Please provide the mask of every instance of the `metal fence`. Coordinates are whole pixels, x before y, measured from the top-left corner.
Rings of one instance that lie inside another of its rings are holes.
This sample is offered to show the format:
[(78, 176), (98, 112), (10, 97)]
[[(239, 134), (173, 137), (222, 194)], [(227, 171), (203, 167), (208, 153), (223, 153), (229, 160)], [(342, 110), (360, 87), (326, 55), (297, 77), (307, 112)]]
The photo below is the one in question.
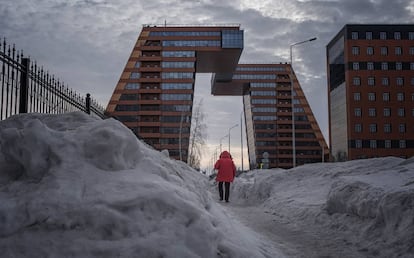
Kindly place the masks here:
[(25, 113), (47, 113), (58, 114), (75, 111), (82, 111), (90, 114), (94, 114), (105, 119), (104, 108), (98, 104), (95, 100), (91, 99), (90, 94), (83, 96), (69, 88), (61, 81), (35, 62), (31, 62), (29, 58), (25, 58), (22, 51), (16, 51), (15, 46), (8, 45), (5, 38), (0, 43), (0, 63), (1, 67), (0, 82), (0, 120), (3, 120), (14, 114)]

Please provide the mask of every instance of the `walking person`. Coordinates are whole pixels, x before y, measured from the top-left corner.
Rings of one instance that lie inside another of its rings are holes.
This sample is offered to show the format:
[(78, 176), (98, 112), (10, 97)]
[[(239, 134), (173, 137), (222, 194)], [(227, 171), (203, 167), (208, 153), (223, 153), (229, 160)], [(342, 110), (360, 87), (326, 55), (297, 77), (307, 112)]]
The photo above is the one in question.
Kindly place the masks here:
[(213, 167), (218, 170), (216, 180), (218, 183), (219, 193), (221, 202), (223, 199), (223, 184), (224, 182), (225, 189), (224, 198), (226, 202), (229, 202), (230, 188), (230, 183), (233, 182), (235, 176), (236, 170), (236, 168), (231, 156), (229, 152), (225, 151), (223, 151), (220, 155), (219, 161), (218, 159)]

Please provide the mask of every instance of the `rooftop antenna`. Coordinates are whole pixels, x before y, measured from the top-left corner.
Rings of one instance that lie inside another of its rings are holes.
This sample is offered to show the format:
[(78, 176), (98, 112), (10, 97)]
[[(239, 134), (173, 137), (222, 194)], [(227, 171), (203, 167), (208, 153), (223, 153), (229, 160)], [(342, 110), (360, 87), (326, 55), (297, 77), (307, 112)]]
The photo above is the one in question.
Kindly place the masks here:
[(164, 24), (165, 26), (166, 28), (167, 23), (166, 19)]

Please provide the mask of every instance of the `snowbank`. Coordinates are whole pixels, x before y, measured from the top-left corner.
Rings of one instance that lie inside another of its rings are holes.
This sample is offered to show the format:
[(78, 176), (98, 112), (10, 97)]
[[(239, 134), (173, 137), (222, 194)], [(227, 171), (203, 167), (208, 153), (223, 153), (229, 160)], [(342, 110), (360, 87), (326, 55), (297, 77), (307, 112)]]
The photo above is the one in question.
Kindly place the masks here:
[(233, 195), (239, 204), (260, 205), (267, 213), (272, 214), (279, 220), (301, 231), (311, 231), (314, 236), (324, 236), (328, 239), (333, 239), (345, 249), (353, 249), (363, 257), (414, 257), (414, 158), (406, 160), (392, 157), (374, 159), (358, 160), (340, 163), (311, 164), (302, 166), (289, 170), (256, 170), (242, 175), (234, 184)]
[(131, 131), (114, 119), (102, 120), (78, 112), (61, 115), (27, 114), (15, 116), (0, 122), (0, 252), (3, 257), (280, 257), (275, 250), (266, 250), (256, 236), (233, 221), (223, 213), (223, 208), (209, 195), (207, 178), (191, 169), (184, 163), (169, 159), (165, 154), (155, 151), (136, 139)]

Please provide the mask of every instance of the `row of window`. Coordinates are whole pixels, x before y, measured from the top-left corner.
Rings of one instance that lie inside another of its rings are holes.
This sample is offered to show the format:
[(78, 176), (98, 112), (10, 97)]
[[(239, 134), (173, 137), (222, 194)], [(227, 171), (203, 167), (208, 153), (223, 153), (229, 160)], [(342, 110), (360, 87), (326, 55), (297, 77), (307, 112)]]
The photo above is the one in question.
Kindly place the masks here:
[[(376, 78), (372, 76), (371, 76), (367, 78), (367, 85), (370, 86), (375, 86), (376, 84)], [(388, 77), (381, 77), (381, 85), (386, 86), (388, 86), (390, 83), (390, 78)], [(396, 77), (395, 80), (396, 85), (399, 86), (403, 86), (404, 84), (404, 77)], [(361, 78), (359, 77), (353, 77), (353, 85), (357, 86), (361, 85)], [(412, 77), (410, 81), (410, 85), (414, 86), (414, 77)]]
[(276, 79), (277, 77), (277, 75), (273, 74), (234, 74), (233, 77), (233, 79), (267, 79)]
[[(376, 108), (368, 108), (368, 116), (371, 117), (375, 117), (377, 116), (377, 112)], [(383, 116), (386, 117), (390, 117), (392, 112), (391, 113), (391, 108), (387, 107), (386, 107), (384, 108), (383, 109)], [(397, 115), (400, 117), (405, 117), (406, 113), (405, 108), (397, 108)], [(361, 117), (362, 115), (362, 109), (358, 107), (359, 108), (354, 108), (354, 116), (357, 117)], [(411, 114), (414, 118), (414, 109), (412, 109)]]
[(275, 107), (256, 107), (251, 110), (254, 112), (276, 112), (277, 110), (277, 108)]
[(414, 70), (414, 62), (409, 62), (411, 63), (405, 62), (350, 62), (348, 66), (350, 69), (355, 70)]
[(162, 74), (162, 78), (165, 79), (193, 79), (194, 75), (194, 73), (190, 72), (163, 72)]
[(149, 35), (152, 36), (221, 36), (221, 32), (219, 31), (151, 31)]
[(255, 88), (276, 88), (276, 83), (250, 83), (250, 87)]
[(162, 62), (162, 67), (165, 68), (194, 68), (194, 62), (164, 62), (166, 61)]
[[(161, 89), (169, 90), (174, 89), (182, 89), (189, 90), (193, 89), (193, 84), (191, 83), (161, 83)], [(125, 89), (135, 90), (136, 89), (140, 89), (140, 83), (128, 83), (125, 85)], [(143, 86), (146, 88), (157, 89), (158, 87), (158, 85), (153, 85), (149, 86)]]
[(254, 67), (244, 66), (240, 66), (236, 68), (236, 71), (284, 71), (286, 70), (284, 66), (276, 66), (268, 67)]
[(163, 51), (162, 54), (163, 57), (195, 57), (195, 51)]
[(253, 120), (266, 121), (273, 121), (277, 120), (277, 116), (253, 116)]
[(167, 47), (220, 47), (221, 45), (221, 41), (217, 40), (166, 40), (162, 42), (162, 46)]
[(192, 94), (161, 94), (161, 100), (192, 100)]
[(277, 104), (277, 100), (275, 99), (251, 99), (251, 104)]
[[(407, 148), (407, 143), (408, 141), (411, 145), (412, 141), (402, 140), (362, 140), (359, 139), (355, 140), (351, 140), (351, 148), (355, 148), (359, 149), (364, 148), (372, 148), (370, 149), (383, 148), (387, 149), (396, 148)], [(410, 147), (412, 148), (412, 146), (409, 146)]]
[[(378, 128), (377, 124), (373, 123), (368, 125), (368, 131), (371, 133), (376, 133), (378, 132)], [(387, 123), (383, 125), (383, 132), (386, 133), (391, 133), (392, 131), (392, 124), (388, 123)], [(361, 124), (355, 124), (354, 129), (356, 133), (360, 133), (363, 132), (363, 125)], [(405, 133), (406, 131), (406, 124), (399, 124), (398, 127), (398, 132), (401, 133)]]
[[(380, 53), (382, 56), (386, 56), (390, 54), (389, 53), (388, 46), (381, 46), (380, 49)], [(394, 47), (394, 54), (397, 56), (401, 56), (403, 53), (403, 49), (401, 46), (398, 46)], [(356, 56), (360, 55), (360, 47), (358, 46), (352, 46), (352, 55)], [(376, 49), (372, 46), (367, 46), (366, 49), (366, 54), (369, 55), (374, 55), (374, 50)], [(410, 55), (414, 55), (414, 46), (409, 48), (409, 53)]]
[(354, 31), (352, 32), (351, 33), (351, 39), (357, 40), (358, 39), (368, 39), (366, 40), (379, 39), (383, 40), (392, 39), (398, 40), (405, 39), (414, 40), (414, 32), (408, 32), (408, 34), (397, 31), (393, 32), (387, 32), (383, 31), (378, 33), (376, 32), (369, 31), (365, 32), (365, 36), (362, 32)]
[[(400, 102), (405, 101), (405, 96), (404, 92), (398, 92), (396, 95), (396, 100)], [(367, 96), (368, 96), (368, 101), (376, 101), (376, 93), (374, 92), (369, 92)], [(382, 95), (382, 100), (387, 102), (390, 101), (390, 93), (388, 92), (383, 92)], [(360, 101), (361, 99), (361, 93), (359, 92), (355, 92), (353, 95), (354, 100), (356, 101)], [(411, 100), (414, 101), (414, 93), (412, 93), (411, 96)]]

